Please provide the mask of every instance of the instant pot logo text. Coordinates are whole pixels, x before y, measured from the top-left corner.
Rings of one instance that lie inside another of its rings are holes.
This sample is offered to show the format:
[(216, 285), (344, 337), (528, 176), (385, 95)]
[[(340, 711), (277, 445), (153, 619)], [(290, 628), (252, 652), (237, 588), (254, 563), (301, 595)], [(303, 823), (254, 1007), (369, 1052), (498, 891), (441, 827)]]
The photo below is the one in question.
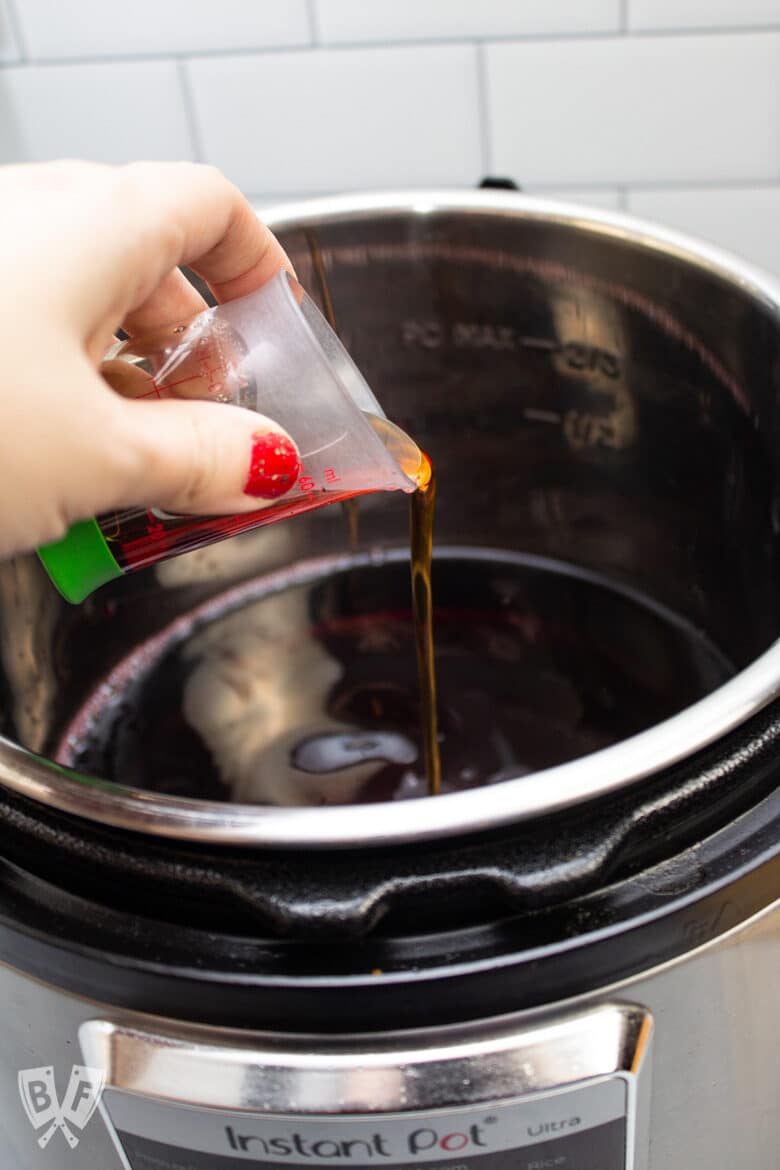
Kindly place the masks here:
[(73, 1130), (83, 1131), (91, 1119), (99, 1103), (105, 1081), (105, 1074), (102, 1070), (74, 1064), (62, 1103), (58, 1101), (53, 1067), (49, 1066), (20, 1070), (18, 1074), (18, 1084), (21, 1101), (30, 1124), (36, 1131), (43, 1130), (38, 1139), (38, 1146), (45, 1149), (58, 1129), (72, 1150), (78, 1146), (80, 1138)]
[(231, 1126), (224, 1127), (228, 1143), (232, 1150), (268, 1157), (289, 1157), (295, 1161), (311, 1158), (316, 1161), (334, 1160), (363, 1162), (388, 1158), (446, 1155), (488, 1146), (485, 1125), (472, 1124), (461, 1130), (438, 1130), (429, 1126), (414, 1129), (404, 1136), (401, 1148), (391, 1148), (391, 1142), (387, 1135), (376, 1132), (365, 1138), (320, 1137), (312, 1139), (295, 1132), (282, 1136), (265, 1137), (241, 1133)]

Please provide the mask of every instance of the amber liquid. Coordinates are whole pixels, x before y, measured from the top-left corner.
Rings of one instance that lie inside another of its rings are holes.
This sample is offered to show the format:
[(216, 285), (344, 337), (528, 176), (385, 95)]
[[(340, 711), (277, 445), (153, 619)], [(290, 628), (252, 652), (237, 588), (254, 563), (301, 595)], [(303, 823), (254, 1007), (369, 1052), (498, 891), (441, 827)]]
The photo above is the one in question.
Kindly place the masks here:
[(424, 763), (429, 795), (438, 795), (441, 791), (441, 763), (438, 730), (437, 696), (433, 630), (432, 561), (433, 527), (436, 497), (436, 483), (434, 470), (429, 458), (423, 454), (423, 463), (418, 478), (418, 489), (413, 493), (410, 503), (410, 543), (414, 631), (420, 691)]
[[(414, 477), (418, 486), (410, 501), (410, 549), (414, 632), (420, 693), (424, 762), (429, 796), (441, 793), (441, 762), (439, 746), (433, 630), (433, 610), (431, 577), (433, 528), (436, 496), (435, 474), (430, 459), (424, 454)], [(314, 272), (320, 289), (323, 313), (338, 337), (339, 331), (322, 252), (314, 232), (308, 231), (306, 235)], [(353, 498), (343, 503), (348, 523), (350, 552), (356, 552), (358, 545), (359, 501)]]

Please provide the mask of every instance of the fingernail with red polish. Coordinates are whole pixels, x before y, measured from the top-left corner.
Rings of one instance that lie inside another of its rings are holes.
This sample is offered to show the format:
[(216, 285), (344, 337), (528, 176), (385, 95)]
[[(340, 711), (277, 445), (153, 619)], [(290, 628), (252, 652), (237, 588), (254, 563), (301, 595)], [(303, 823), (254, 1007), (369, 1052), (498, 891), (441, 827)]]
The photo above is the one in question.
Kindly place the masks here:
[(255, 498), (274, 499), (283, 495), (293, 487), (300, 472), (300, 461), (295, 445), (284, 435), (272, 433), (258, 433), (253, 438), (250, 465), (244, 489), (245, 494)]

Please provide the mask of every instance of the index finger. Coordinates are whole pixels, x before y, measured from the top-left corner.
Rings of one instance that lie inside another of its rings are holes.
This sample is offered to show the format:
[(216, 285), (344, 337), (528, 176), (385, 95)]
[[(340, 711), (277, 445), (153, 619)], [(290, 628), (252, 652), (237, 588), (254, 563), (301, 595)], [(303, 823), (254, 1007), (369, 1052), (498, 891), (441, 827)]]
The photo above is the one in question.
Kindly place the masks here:
[[(206, 280), (220, 301), (244, 295), (263, 285), (284, 267), (293, 274), (293, 266), (275, 236), (260, 220), (242, 193), (214, 167), (187, 163), (133, 163), (116, 171), (116, 197), (119, 205), (117, 218), (122, 222), (121, 236), (112, 230), (111, 260), (115, 282), (119, 272), (124, 278), (123, 317), (130, 317), (143, 306), (147, 321), (150, 299), (172, 270), (186, 263)], [(105, 290), (95, 290), (105, 312)], [(135, 275), (128, 288), (127, 273)]]

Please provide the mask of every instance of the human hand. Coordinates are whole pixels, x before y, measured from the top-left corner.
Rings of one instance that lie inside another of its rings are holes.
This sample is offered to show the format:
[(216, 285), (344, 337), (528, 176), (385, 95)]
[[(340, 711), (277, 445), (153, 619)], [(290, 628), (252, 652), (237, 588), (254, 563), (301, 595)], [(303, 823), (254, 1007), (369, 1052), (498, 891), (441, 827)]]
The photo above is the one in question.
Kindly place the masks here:
[(172, 513), (231, 514), (255, 510), (295, 484), (299, 456), (291, 439), (276, 423), (251, 411), (203, 401), (127, 399), (110, 388), (97, 369), (119, 326), (132, 337), (189, 320), (206, 305), (176, 266), (187, 263), (208, 282), (219, 302), (250, 293), (290, 264), (281, 246), (236, 188), (213, 168), (184, 163), (136, 163), (121, 168), (74, 161), (0, 168), (0, 247), (6, 279), (6, 303), (0, 314), (0, 351), (3, 357), (0, 391), (0, 556), (58, 540), (74, 521), (117, 508), (155, 506)]

